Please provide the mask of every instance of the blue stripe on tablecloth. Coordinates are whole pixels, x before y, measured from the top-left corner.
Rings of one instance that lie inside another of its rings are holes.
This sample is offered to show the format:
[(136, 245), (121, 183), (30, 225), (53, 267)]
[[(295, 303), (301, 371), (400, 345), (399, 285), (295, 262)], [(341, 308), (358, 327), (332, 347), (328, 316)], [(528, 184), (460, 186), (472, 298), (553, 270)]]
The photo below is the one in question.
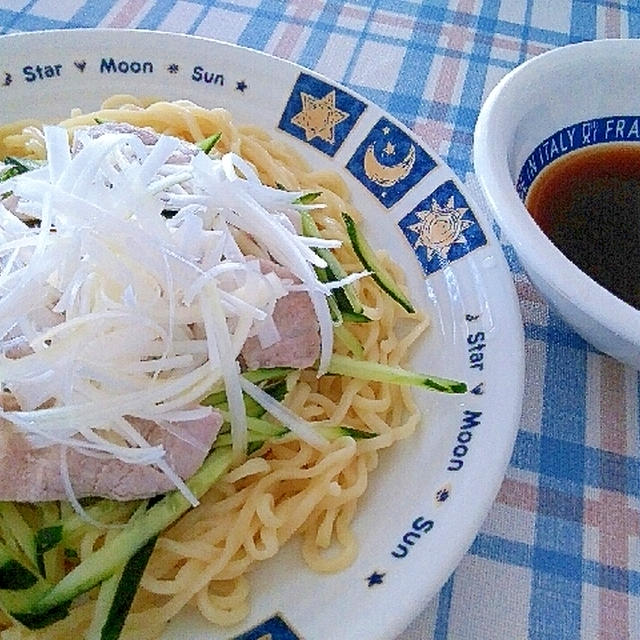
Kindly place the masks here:
[[(330, 35), (338, 34), (342, 31), (349, 31), (336, 28), (336, 23), (339, 13), (339, 7), (331, 3), (326, 3), (323, 8), (317, 22), (313, 27), (313, 35), (308, 38), (302, 51), (298, 59), (298, 63), (309, 68), (313, 68), (317, 65), (320, 58), (326, 47)], [(342, 82), (343, 78), (334, 78), (334, 79)]]
[(525, 543), (504, 538), (480, 532), (476, 537), (470, 549), (470, 553), (474, 555), (499, 562), (503, 562), (506, 560), (510, 564), (517, 566), (528, 568), (532, 566), (532, 558), (533, 548)]
[[(549, 437), (560, 438), (574, 442), (584, 443), (586, 419), (586, 343), (575, 342), (566, 340), (570, 333), (567, 326), (556, 313), (550, 313), (548, 317), (547, 336), (547, 358), (545, 374), (545, 394), (542, 419), (542, 434)], [(575, 480), (582, 480), (582, 476), (578, 475)]]
[[(420, 31), (416, 32), (415, 26), (410, 39), (406, 45), (406, 51), (398, 75), (393, 93), (388, 102), (388, 108), (409, 126), (413, 126), (416, 116), (420, 113), (423, 101), (424, 88), (432, 64), (435, 48), (422, 46), (424, 41)], [(416, 25), (424, 23), (437, 23), (433, 30), (439, 30), (442, 24), (437, 17), (443, 14), (443, 7), (438, 3), (418, 5), (415, 15)], [(450, 106), (443, 104), (445, 113)], [(433, 40), (438, 39), (434, 34)]]
[[(574, 333), (570, 327), (564, 323), (551, 327), (544, 325), (527, 323), (525, 326), (525, 337), (529, 339), (539, 340), (566, 348), (571, 348), (579, 350), (596, 352), (596, 349), (590, 345), (582, 338), (578, 334)], [(549, 317), (557, 316), (551, 308), (549, 312)]]
[(0, 10), (0, 23), (2, 26), (0, 33), (8, 33), (17, 28), (14, 26), (23, 14), (30, 11), (38, 0), (30, 0), (21, 11), (4, 10)]
[(192, 24), (186, 32), (186, 33), (190, 34), (194, 34), (198, 29), (208, 14), (208, 8), (205, 6), (203, 6), (199, 15), (195, 19)]
[(265, 50), (269, 39), (280, 23), (289, 21), (285, 15), (286, 3), (275, 3), (270, 0), (263, 0), (257, 8), (250, 12), (251, 16), (237, 42), (238, 44), (262, 50)]
[(486, 30), (488, 26), (492, 30), (496, 28), (499, 8), (499, 2), (484, 2), (481, 7), (478, 22), (479, 31), (475, 35), (468, 67), (466, 71), (460, 99), (461, 107), (457, 109), (453, 122), (456, 132), (462, 132), (466, 135), (461, 139), (457, 136), (452, 138), (447, 158), (451, 167), (463, 179), (471, 168), (471, 157), (469, 151), (476, 119), (481, 106), (482, 92), (479, 88), (484, 86), (491, 53), (492, 37), (488, 37)]
[(629, 36), (633, 38), (640, 38), (640, 7), (635, 6), (633, 7), (630, 6), (628, 9), (629, 13), (628, 19), (629, 29)]
[[(351, 85), (351, 78), (355, 65), (363, 46), (364, 42), (368, 39), (375, 41), (380, 38), (370, 36), (372, 36), (369, 31), (371, 20), (374, 13), (375, 7), (370, 9), (366, 19), (364, 27), (358, 32), (355, 46), (351, 57), (344, 74), (345, 82), (351, 86), (358, 86), (356, 85)], [(385, 100), (385, 109), (389, 99), (388, 92), (382, 92), (386, 95)], [(370, 96), (366, 96), (372, 99)]]
[[(532, 569), (545, 578), (539, 582), (540, 587), (552, 592), (556, 590), (554, 586), (556, 578), (566, 593), (569, 583), (579, 585), (583, 582), (597, 587), (628, 594), (640, 599), (640, 571), (610, 566), (591, 560), (585, 560), (582, 556), (524, 543), (481, 532), (476, 537), (470, 549), (472, 555), (515, 566)], [(547, 611), (548, 616), (553, 617), (552, 611)], [(572, 624), (570, 628), (576, 629)], [(573, 586), (570, 591), (575, 591)]]
[[(546, 491), (557, 490), (567, 492), (582, 491), (583, 486), (576, 477), (582, 475), (582, 481), (585, 486), (619, 492), (640, 500), (640, 458), (622, 455), (567, 441), (526, 431), (519, 430), (510, 463), (513, 468), (545, 474), (549, 481), (544, 487)], [(581, 460), (583, 465), (582, 473), (574, 464), (566, 464), (567, 460)], [(546, 453), (547, 458), (544, 464), (541, 459)], [(557, 452), (556, 456), (550, 455), (553, 451)]]
[[(542, 411), (539, 463), (539, 478), (538, 501), (535, 525), (529, 620), (531, 640), (558, 640), (560, 630), (568, 630), (574, 637), (581, 624), (582, 564), (583, 538), (582, 518), (584, 507), (585, 450), (586, 406), (586, 348), (574, 348), (563, 339), (559, 341), (549, 340), (547, 344), (544, 387), (546, 391)], [(553, 503), (554, 483), (557, 479), (578, 492), (565, 500), (566, 511), (573, 511), (571, 519), (562, 518), (562, 507)], [(568, 330), (556, 314), (550, 313), (548, 318), (547, 335), (565, 337)], [(562, 375), (562, 371), (572, 371), (572, 377), (566, 381)]]
[(69, 21), (69, 25), (80, 27), (94, 27), (100, 23), (106, 16), (112, 8), (112, 4), (101, 0), (87, 0), (83, 6), (79, 8)]
[(33, 31), (70, 28), (77, 25), (70, 24), (68, 21), (59, 20), (43, 17), (21, 12), (15, 15), (14, 19), (3, 29), (2, 33), (7, 33), (13, 31)]
[(596, 37), (597, 21), (597, 7), (595, 2), (574, 2), (572, 6), (571, 23), (569, 38), (571, 42), (575, 42), (592, 39)]
[(57, 20), (52, 18), (35, 15), (31, 13), (38, 0), (32, 0), (19, 11), (0, 10), (0, 22), (2, 26), (0, 33), (7, 33), (15, 31), (30, 31), (71, 28), (86, 27), (95, 27), (100, 23), (111, 9), (111, 4), (98, 0), (87, 0), (69, 20)]
[(452, 597), (455, 578), (455, 574), (453, 574), (441, 589), (439, 593), (434, 631), (433, 640), (447, 640), (449, 631), (449, 623)]
[(603, 450), (585, 447), (586, 460), (585, 469), (585, 481), (587, 485), (611, 491), (619, 492), (640, 499), (640, 458), (625, 456)]
[(176, 0), (156, 0), (137, 26), (142, 29), (157, 29), (162, 22), (172, 10), (176, 3)]
[(520, 55), (517, 64), (520, 64), (526, 60), (528, 56), (528, 52), (527, 50), (528, 44), (531, 39), (531, 22), (534, 0), (527, 0), (523, 22), (519, 36), (521, 41), (520, 50)]

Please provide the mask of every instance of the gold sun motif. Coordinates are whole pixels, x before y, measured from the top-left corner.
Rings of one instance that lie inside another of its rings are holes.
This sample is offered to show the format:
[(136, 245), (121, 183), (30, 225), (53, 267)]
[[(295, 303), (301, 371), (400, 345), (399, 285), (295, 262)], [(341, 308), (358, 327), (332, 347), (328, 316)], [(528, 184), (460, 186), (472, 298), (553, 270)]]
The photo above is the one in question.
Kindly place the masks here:
[(464, 230), (472, 226), (473, 222), (461, 218), (468, 211), (467, 207), (455, 208), (454, 199), (452, 195), (445, 205), (441, 206), (437, 201), (433, 200), (430, 209), (416, 212), (419, 222), (408, 226), (410, 230), (418, 234), (418, 238), (414, 244), (414, 248), (423, 247), (427, 250), (427, 258), (430, 259), (435, 255), (447, 260), (451, 247), (456, 244), (466, 244), (466, 240), (462, 234)]
[(317, 98), (304, 92), (300, 93), (302, 104), (302, 110), (291, 119), (292, 123), (304, 129), (307, 142), (316, 137), (331, 144), (335, 142), (334, 130), (336, 125), (348, 118), (349, 114), (337, 108), (335, 103), (336, 99), (336, 93), (334, 89), (321, 98)]

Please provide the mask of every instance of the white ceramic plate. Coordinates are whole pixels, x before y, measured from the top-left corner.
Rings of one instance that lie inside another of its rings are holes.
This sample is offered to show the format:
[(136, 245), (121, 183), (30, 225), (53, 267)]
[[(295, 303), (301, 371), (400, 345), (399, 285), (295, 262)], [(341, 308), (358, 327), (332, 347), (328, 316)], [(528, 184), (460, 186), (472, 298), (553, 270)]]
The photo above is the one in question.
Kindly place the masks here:
[(499, 245), (491, 229), (450, 169), (404, 127), (359, 95), (294, 64), (250, 50), (200, 38), (140, 31), (70, 31), (10, 35), (0, 38), (0, 111), (3, 122), (29, 117), (60, 120), (74, 107), (93, 111), (109, 94), (126, 93), (170, 99), (187, 98), (206, 106), (223, 106), (233, 111), (237, 122), (258, 124), (302, 153), (314, 166), (337, 169), (349, 184), (356, 207), (366, 215), (366, 230), (373, 245), (386, 248), (407, 273), (414, 302), (433, 317), (433, 327), (411, 362), (413, 368), (467, 381), (471, 392), (464, 396), (444, 396), (428, 392), (415, 394), (426, 416), (417, 434), (384, 453), (354, 523), (361, 550), (352, 567), (335, 575), (316, 575), (304, 566), (295, 540), (273, 559), (258, 566), (251, 575), (252, 597), (250, 617), (234, 629), (214, 628), (190, 611), (173, 620), (164, 638), (219, 639), (269, 637), (273, 640), (370, 640), (395, 637), (442, 586), (472, 542), (497, 493), (512, 450), (520, 413), (523, 378), (523, 343), (520, 317), (513, 283)]

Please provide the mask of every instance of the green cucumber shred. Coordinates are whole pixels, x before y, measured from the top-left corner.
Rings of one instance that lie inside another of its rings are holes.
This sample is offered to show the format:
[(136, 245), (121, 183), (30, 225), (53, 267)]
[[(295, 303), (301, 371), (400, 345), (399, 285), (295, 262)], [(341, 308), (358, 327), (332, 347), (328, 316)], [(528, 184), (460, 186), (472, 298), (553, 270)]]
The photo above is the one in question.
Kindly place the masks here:
[(114, 581), (115, 585), (109, 584), (106, 596), (112, 596), (109, 606), (104, 615), (104, 621), (100, 631), (99, 640), (115, 640), (119, 638), (143, 574), (156, 543), (157, 535), (145, 543), (128, 561), (120, 573), (113, 576), (110, 580)]
[[(61, 610), (67, 609), (77, 596), (88, 591), (113, 575), (141, 549), (162, 531), (191, 508), (191, 504), (179, 491), (175, 490), (167, 494), (143, 514), (131, 520), (112, 538), (73, 569), (59, 582), (44, 593), (34, 594), (33, 598), (25, 598), (20, 607), (10, 609), (8, 613), (24, 624), (40, 624), (50, 616), (55, 617)], [(219, 448), (211, 453), (200, 468), (186, 483), (198, 499), (212, 486), (229, 467), (232, 458), (230, 448)]]
[(407, 297), (401, 290), (391, 275), (379, 261), (374, 251), (359, 229), (354, 220), (348, 213), (342, 211), (342, 217), (344, 222), (354, 251), (365, 269), (370, 272), (372, 277), (378, 286), (409, 313), (415, 313), (415, 309), (410, 301)]
[[(364, 309), (353, 286), (348, 283), (335, 292), (340, 311), (352, 312), (358, 314), (362, 314)], [(347, 273), (338, 260), (329, 249), (323, 248), (316, 248), (315, 251), (319, 257), (323, 259), (327, 265), (326, 270), (327, 277), (331, 281), (340, 280), (347, 277)], [(309, 237), (321, 237), (320, 232), (312, 216), (306, 211), (302, 211), (301, 216), (302, 232)]]
[(351, 358), (335, 353), (331, 358), (328, 369), (328, 373), (349, 376), (355, 378), (392, 384), (422, 387), (445, 393), (460, 394), (467, 392), (467, 386), (464, 382), (417, 372), (410, 371), (401, 367)]
[(212, 151), (216, 144), (220, 140), (222, 133), (218, 132), (202, 140), (197, 142), (196, 144), (205, 154), (209, 154)]

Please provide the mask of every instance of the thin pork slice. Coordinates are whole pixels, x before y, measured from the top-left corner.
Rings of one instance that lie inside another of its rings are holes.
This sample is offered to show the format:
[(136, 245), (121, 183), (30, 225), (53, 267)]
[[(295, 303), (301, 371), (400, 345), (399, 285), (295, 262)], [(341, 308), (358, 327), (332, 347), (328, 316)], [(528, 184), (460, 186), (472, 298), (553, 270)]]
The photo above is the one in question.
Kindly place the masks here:
[[(319, 325), (312, 302), (308, 294), (303, 291), (294, 291), (277, 300), (272, 317), (280, 337), (277, 342), (265, 348), (260, 343), (258, 337), (250, 337), (243, 346), (241, 354), (247, 369), (268, 368), (283, 366), (302, 369), (312, 366), (320, 355), (320, 342)], [(261, 259), (260, 263), (263, 274), (273, 270), (280, 278), (289, 278), (295, 282), (299, 282), (285, 267)]]
[[(106, 134), (131, 134), (139, 138), (142, 143), (147, 146), (151, 146), (155, 145), (160, 137), (160, 134), (148, 127), (140, 127), (124, 122), (106, 122), (78, 129), (75, 134), (71, 149), (72, 155), (74, 155), (80, 151), (82, 147), (82, 136), (85, 135), (92, 139), (98, 138)], [(199, 148), (194, 144), (184, 140), (180, 140), (180, 144), (167, 160), (168, 163), (179, 164), (188, 164), (195, 155), (197, 155)]]
[[(10, 423), (0, 417), (0, 501), (37, 502), (67, 499), (61, 468), (61, 447), (57, 445), (41, 448), (33, 448), (22, 434)], [(161, 471), (153, 466), (126, 463), (115, 458), (102, 458), (86, 455), (74, 449), (68, 449), (66, 454), (69, 477), (76, 497), (96, 496), (120, 500), (145, 498), (164, 493), (175, 488), (170, 479)], [(213, 412), (204, 418), (187, 422), (176, 422), (169, 425), (171, 432), (152, 421), (129, 417), (128, 420), (151, 445), (162, 445), (166, 451), (165, 460), (183, 480), (187, 480), (202, 464), (222, 425), (222, 416), (217, 412)]]

